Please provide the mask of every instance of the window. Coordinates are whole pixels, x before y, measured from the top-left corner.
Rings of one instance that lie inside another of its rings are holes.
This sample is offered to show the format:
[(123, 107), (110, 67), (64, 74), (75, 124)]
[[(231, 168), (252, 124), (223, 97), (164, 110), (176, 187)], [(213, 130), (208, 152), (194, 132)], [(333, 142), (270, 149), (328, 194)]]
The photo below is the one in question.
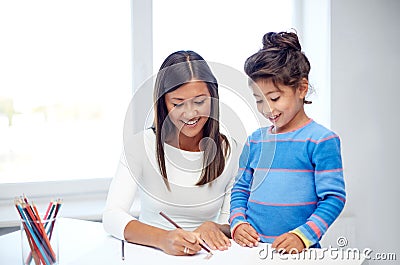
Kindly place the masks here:
[[(0, 79), (0, 199), (8, 200), (14, 196), (21, 195), (20, 191), (43, 196), (50, 194), (89, 192), (95, 189), (97, 183), (106, 183), (114, 175), (122, 147), (122, 133), (125, 114), (131, 95), (131, 10), (129, 1), (95, 0), (74, 0), (65, 2), (45, 0), (31, 1), (0, 1), (0, 8)], [(48, 181), (59, 183), (52, 186)], [(85, 187), (78, 187), (85, 183)]]
[(115, 1), (102, 1), (86, 0), (61, 3), (50, 1), (2, 1), (0, 9), (1, 31), (2, 40), (0, 44), (0, 88), (0, 182), (5, 183), (36, 181), (63, 180), (111, 177), (115, 169), (115, 164), (109, 162), (117, 159), (121, 150), (121, 138), (124, 114), (130, 98), (131, 88), (130, 59), (130, 3), (115, 3)]

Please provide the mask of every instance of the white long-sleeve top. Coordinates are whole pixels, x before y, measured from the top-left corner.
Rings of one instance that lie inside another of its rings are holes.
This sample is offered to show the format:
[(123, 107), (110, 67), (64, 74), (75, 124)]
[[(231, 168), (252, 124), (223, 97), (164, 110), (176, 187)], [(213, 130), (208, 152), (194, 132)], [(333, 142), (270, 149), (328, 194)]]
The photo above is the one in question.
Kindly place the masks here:
[(124, 154), (121, 158), (116, 174), (111, 183), (103, 216), (103, 223), (105, 231), (117, 238), (124, 239), (124, 229), (130, 220), (137, 220), (129, 213), (135, 197), (139, 192), (140, 202), (140, 211), (138, 220), (144, 223), (167, 230), (175, 228), (159, 214), (160, 210), (166, 214), (184, 229), (192, 231), (206, 221), (212, 221), (227, 225), (230, 208), (230, 195), (238, 165), (238, 147), (235, 141), (230, 140), (231, 151), (222, 174), (211, 183), (200, 186), (195, 186), (201, 175), (203, 164), (203, 152), (191, 152), (182, 150), (166, 144), (164, 146), (166, 168), (170, 189), (166, 186), (160, 173), (156, 158), (155, 135), (152, 130), (148, 129), (134, 136), (124, 144)]

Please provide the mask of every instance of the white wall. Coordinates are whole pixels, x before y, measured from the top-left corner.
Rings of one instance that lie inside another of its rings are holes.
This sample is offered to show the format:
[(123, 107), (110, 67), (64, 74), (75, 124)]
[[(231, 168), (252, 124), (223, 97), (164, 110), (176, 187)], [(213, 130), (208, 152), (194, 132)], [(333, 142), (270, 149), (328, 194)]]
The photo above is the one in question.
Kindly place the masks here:
[(311, 64), (311, 69), (309, 77), (309, 81), (314, 91), (309, 95), (308, 99), (314, 102), (310, 105), (305, 105), (307, 114), (319, 123), (329, 128), (331, 124), (330, 117), (330, 40), (330, 0), (293, 0), (294, 10), (294, 26), (298, 34), (302, 49), (305, 53)]
[(348, 199), (344, 214), (354, 221), (355, 229), (354, 242), (349, 242), (352, 246), (360, 248), (368, 247), (377, 252), (397, 252), (397, 259), (400, 260), (399, 243), (400, 236), (399, 221), (399, 199), (397, 195), (399, 187), (399, 157), (400, 146), (397, 134), (400, 128), (397, 106), (399, 106), (400, 92), (398, 77), (400, 69), (400, 1), (394, 0), (331, 0), (331, 126), (342, 138), (342, 150), (346, 179)]

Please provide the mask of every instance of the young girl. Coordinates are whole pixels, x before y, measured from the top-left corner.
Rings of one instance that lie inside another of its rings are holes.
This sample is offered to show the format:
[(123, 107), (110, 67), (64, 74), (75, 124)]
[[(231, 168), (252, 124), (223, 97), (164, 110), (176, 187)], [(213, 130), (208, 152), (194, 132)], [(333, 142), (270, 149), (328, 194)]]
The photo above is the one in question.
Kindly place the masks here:
[[(171, 255), (192, 255), (201, 250), (199, 243), (203, 241), (212, 249), (224, 250), (230, 246), (230, 234), (228, 221), (229, 213), (230, 191), (234, 182), (233, 176), (237, 170), (236, 145), (231, 139), (220, 133), (219, 120), (218, 84), (208, 65), (199, 54), (192, 51), (178, 51), (168, 56), (163, 63), (157, 76), (154, 92), (154, 111), (155, 115), (153, 127), (124, 140), (124, 155), (117, 172), (111, 184), (103, 217), (103, 224), (106, 231), (116, 237), (130, 242), (158, 248)], [(141, 209), (138, 220), (129, 213), (136, 193), (140, 193)], [(162, 211), (184, 229), (177, 229), (158, 213)]]
[(245, 72), (251, 78), (250, 85), (260, 113), (272, 122), (272, 126), (258, 129), (248, 138), (241, 154), (237, 179), (232, 190), (230, 223), (232, 237), (239, 245), (252, 247), (257, 245), (259, 241), (272, 243), (272, 247), (278, 249), (282, 252), (301, 251), (305, 248), (318, 247), (321, 238), (343, 209), (345, 202), (345, 191), (339, 138), (336, 134), (309, 118), (304, 111), (304, 104), (312, 103), (305, 99), (309, 87), (308, 78), (310, 63), (302, 51), (297, 35), (291, 32), (271, 32), (264, 35), (262, 49), (248, 58), (245, 63)]

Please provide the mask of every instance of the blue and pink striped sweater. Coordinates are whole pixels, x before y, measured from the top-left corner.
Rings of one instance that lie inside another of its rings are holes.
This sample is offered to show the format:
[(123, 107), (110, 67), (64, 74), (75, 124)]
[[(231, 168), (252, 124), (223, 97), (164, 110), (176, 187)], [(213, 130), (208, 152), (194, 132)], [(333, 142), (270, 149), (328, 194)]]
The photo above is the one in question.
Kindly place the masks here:
[(247, 140), (242, 152), (239, 163), (239, 170), (235, 184), (232, 189), (230, 222), (232, 235), (237, 226), (243, 222), (247, 222), (255, 228), (263, 242), (272, 243), (277, 236), (287, 232), (292, 232), (299, 236), (307, 247), (318, 247), (321, 238), (343, 209), (346, 198), (339, 138), (336, 134), (310, 119), (305, 125), (300, 128), (290, 132), (279, 134), (271, 134), (271, 127), (261, 128), (254, 132)]

